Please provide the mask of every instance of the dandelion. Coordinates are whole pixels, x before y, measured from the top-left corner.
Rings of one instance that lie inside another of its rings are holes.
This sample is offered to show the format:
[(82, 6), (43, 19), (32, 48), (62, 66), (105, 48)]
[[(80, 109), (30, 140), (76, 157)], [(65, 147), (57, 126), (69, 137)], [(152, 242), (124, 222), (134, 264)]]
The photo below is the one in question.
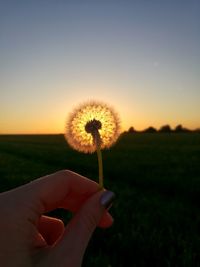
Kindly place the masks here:
[(100, 102), (88, 102), (79, 106), (74, 111), (69, 117), (66, 126), (66, 132), (65, 136), (70, 146), (75, 149), (81, 152), (88, 153), (92, 153), (97, 151), (98, 160), (99, 168), (99, 182), (100, 188), (103, 188), (103, 169), (101, 149), (108, 148), (112, 146), (116, 142), (118, 137), (120, 133), (120, 128), (119, 119), (117, 114), (112, 108), (105, 104)]

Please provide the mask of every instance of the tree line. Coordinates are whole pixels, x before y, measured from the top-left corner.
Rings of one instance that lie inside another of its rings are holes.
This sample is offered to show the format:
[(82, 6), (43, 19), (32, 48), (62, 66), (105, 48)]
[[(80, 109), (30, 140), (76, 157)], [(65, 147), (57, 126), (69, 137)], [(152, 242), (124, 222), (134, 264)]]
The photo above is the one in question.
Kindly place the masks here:
[(157, 129), (154, 127), (150, 126), (147, 128), (143, 130), (139, 131), (135, 129), (135, 128), (131, 126), (126, 133), (186, 133), (195, 132), (200, 133), (200, 128), (198, 128), (194, 130), (189, 129), (184, 127), (180, 124), (178, 124), (174, 129), (169, 125), (167, 124), (162, 126), (158, 129)]

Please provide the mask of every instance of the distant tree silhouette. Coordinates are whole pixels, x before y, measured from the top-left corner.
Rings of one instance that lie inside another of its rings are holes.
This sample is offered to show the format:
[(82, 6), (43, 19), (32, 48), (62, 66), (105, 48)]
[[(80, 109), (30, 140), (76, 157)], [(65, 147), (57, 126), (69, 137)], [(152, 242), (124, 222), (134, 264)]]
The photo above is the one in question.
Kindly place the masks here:
[(135, 127), (130, 127), (128, 131), (128, 133), (135, 133), (137, 131), (133, 128)]
[(153, 127), (151, 126), (142, 131), (145, 133), (154, 133), (158, 131)]
[(159, 130), (159, 132), (165, 133), (169, 133), (173, 131), (172, 130), (170, 126), (171, 125), (166, 125), (162, 126)]
[(171, 125), (166, 124), (166, 125), (161, 126), (159, 130), (158, 130), (154, 127), (153, 126), (149, 126), (149, 127), (141, 131), (136, 130), (135, 128), (131, 126), (127, 131), (124, 131), (125, 135), (127, 133), (159, 133), (190, 133), (195, 132), (200, 133), (200, 128), (198, 128), (194, 130), (189, 129), (182, 126), (182, 124), (178, 124), (173, 130), (170, 126)]
[(182, 132), (183, 130), (183, 128), (181, 124), (180, 124), (176, 126), (174, 130), (176, 132)]
[(180, 124), (176, 126), (174, 130), (174, 132), (178, 133), (185, 132), (189, 132), (190, 130), (186, 128), (185, 128)]

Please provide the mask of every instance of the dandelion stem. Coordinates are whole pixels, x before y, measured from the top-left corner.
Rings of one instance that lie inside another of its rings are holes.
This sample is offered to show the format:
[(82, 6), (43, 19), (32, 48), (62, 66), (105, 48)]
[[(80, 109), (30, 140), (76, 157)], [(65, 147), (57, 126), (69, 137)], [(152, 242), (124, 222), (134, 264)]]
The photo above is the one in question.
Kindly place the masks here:
[(102, 161), (101, 144), (102, 142), (100, 134), (98, 130), (101, 129), (102, 125), (100, 121), (95, 119), (88, 121), (85, 126), (85, 128), (86, 132), (91, 134), (93, 138), (93, 142), (96, 147), (97, 155), (98, 159), (99, 175), (99, 184), (100, 190), (103, 189), (103, 165)]
[(97, 144), (97, 155), (98, 159), (99, 173), (99, 183), (100, 189), (103, 189), (104, 185), (103, 187), (103, 168), (102, 155), (100, 147), (101, 146)]

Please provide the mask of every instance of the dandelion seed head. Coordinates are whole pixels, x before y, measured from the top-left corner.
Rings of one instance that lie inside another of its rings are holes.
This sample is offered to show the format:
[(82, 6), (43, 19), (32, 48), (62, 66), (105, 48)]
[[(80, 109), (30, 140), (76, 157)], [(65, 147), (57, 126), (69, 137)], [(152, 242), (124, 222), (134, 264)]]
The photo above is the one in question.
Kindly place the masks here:
[(75, 109), (73, 113), (71, 113), (67, 121), (65, 137), (71, 147), (79, 151), (86, 153), (92, 153), (96, 151), (96, 146), (94, 140), (95, 135), (99, 136), (101, 141), (100, 144), (101, 149), (108, 148), (113, 145), (116, 141), (120, 133), (120, 125), (118, 116), (116, 112), (112, 108), (105, 104), (100, 102), (88, 102), (79, 106), (79, 107)]
[(99, 130), (100, 128), (101, 130), (102, 125), (100, 121), (95, 119), (92, 120), (87, 122), (85, 126), (85, 129), (87, 133), (91, 133), (92, 135), (96, 133), (95, 132)]

